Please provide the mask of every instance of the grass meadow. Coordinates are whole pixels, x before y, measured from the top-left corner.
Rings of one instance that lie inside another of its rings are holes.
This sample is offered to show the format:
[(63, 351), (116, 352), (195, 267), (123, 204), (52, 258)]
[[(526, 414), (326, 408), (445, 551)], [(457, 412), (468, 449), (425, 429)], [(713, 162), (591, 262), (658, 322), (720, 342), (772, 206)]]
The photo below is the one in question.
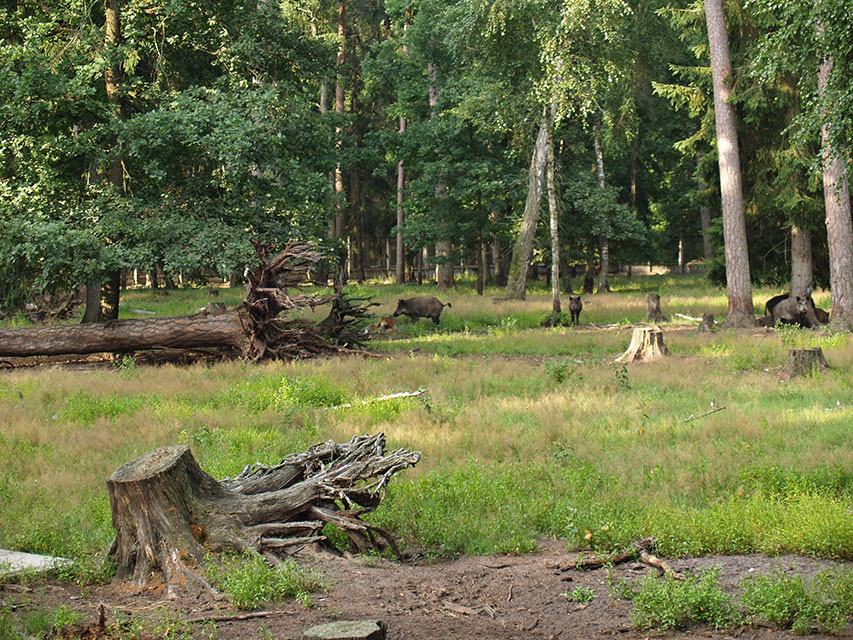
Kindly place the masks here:
[[(662, 326), (672, 356), (656, 363), (617, 365), (612, 360), (629, 345), (632, 323), (642, 320), (647, 292), (660, 292), (664, 314), (714, 312), (719, 321), (725, 318), (726, 296), (696, 276), (656, 276), (614, 279), (614, 293), (584, 297), (583, 327), (542, 329), (539, 324), (550, 309), (550, 293), (533, 287), (526, 302), (500, 301), (497, 288), (478, 298), (469, 282), (438, 298), (452, 303), (438, 327), (401, 318), (397, 335), (369, 343), (382, 358), (343, 357), (252, 365), (237, 361), (213, 365), (143, 367), (127, 356), (111, 369), (21, 368), (0, 373), (0, 547), (84, 559), (101, 555), (113, 537), (105, 480), (120, 465), (155, 447), (187, 442), (204, 470), (218, 478), (233, 475), (255, 460), (269, 464), (327, 438), (344, 442), (357, 434), (386, 432), (389, 446), (421, 450), (421, 463), (392, 480), (387, 499), (370, 518), (408, 544), (417, 544), (436, 554), (528, 552), (542, 536), (556, 536), (572, 548), (617, 549), (641, 537), (653, 536), (665, 556), (793, 552), (828, 558), (853, 557), (853, 337), (795, 329), (761, 333), (726, 331), (699, 335), (690, 321), (677, 319)], [(184, 289), (167, 294), (130, 290), (123, 296), (123, 318), (141, 309), (164, 315), (190, 313), (207, 302), (207, 289)], [(821, 346), (832, 370), (782, 383), (777, 375), (791, 346)], [(375, 296), (375, 315), (390, 315), (400, 297), (435, 293), (431, 288), (374, 284), (350, 286), (354, 294)], [(427, 389), (423, 397), (379, 401), (344, 409), (335, 406), (414, 389)], [(236, 305), (243, 291), (224, 289), (218, 299)], [(776, 291), (758, 290), (754, 296), (758, 310)], [(828, 293), (817, 294), (817, 305), (828, 308)]]

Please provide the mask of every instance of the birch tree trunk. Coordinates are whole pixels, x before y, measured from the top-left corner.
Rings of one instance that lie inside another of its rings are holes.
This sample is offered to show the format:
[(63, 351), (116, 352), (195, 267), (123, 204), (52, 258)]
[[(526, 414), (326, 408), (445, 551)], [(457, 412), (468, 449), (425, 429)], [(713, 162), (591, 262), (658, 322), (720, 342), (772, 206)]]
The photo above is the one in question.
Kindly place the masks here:
[[(830, 326), (833, 331), (853, 331), (853, 222), (851, 222), (851, 206), (848, 180), (844, 172), (845, 159), (830, 146), (830, 123), (825, 115), (825, 120), (821, 130), (823, 166), (823, 175), (830, 268), (830, 282), (832, 298), (832, 306)], [(823, 94), (833, 66), (833, 58), (826, 56), (819, 67), (818, 86), (819, 93)], [(819, 36), (822, 29), (818, 27)]]
[(520, 229), (513, 251), (509, 270), (505, 297), (509, 299), (524, 300), (526, 295), (526, 279), (529, 263), (531, 258), (536, 225), (539, 216), (546, 160), (547, 132), (548, 128), (546, 119), (544, 115), (534, 147), (529, 172), (528, 189), (524, 212)]
[(725, 246), (728, 300), (728, 310), (726, 324), (731, 327), (752, 327), (755, 323), (742, 192), (742, 184), (734, 107), (730, 103), (732, 73), (725, 17), (721, 0), (704, 0), (708, 34), (713, 83), (715, 119)]
[[(609, 262), (609, 239), (607, 233), (603, 232), (600, 236), (599, 242), (600, 258), (600, 264), (599, 281), (596, 293), (610, 292), (608, 280)], [(600, 129), (597, 121), (594, 126), (594, 147), (596, 159), (596, 164), (599, 186), (603, 190), (605, 187), (605, 177), (603, 159), (603, 153), (600, 140)], [(602, 224), (607, 223), (603, 219)]]
[[(337, 114), (341, 115), (345, 114), (345, 93), (343, 67), (346, 62), (347, 49), (346, 45), (347, 33), (347, 0), (340, 0), (339, 4), (338, 27), (338, 33), (339, 43), (336, 62), (337, 70), (335, 93), (335, 109)], [(335, 238), (343, 238), (345, 234), (346, 218), (345, 214), (346, 208), (346, 198), (342, 168), (339, 161), (335, 169), (335, 192), (337, 209), (335, 219)], [(343, 131), (339, 125), (336, 129), (336, 146), (341, 150)]]
[(558, 227), (558, 214), (555, 181), (555, 165), (553, 141), (553, 133), (554, 117), (553, 108), (549, 108), (547, 114), (547, 134), (546, 138), (547, 154), (547, 167), (546, 172), (550, 219), (551, 249), (551, 274), (552, 296), (552, 312), (558, 315), (561, 311), (560, 286), (560, 251)]
[(811, 238), (810, 230), (793, 225), (792, 229), (791, 250), (791, 262), (792, 268), (790, 292), (795, 295), (802, 296), (813, 281), (813, 268)]

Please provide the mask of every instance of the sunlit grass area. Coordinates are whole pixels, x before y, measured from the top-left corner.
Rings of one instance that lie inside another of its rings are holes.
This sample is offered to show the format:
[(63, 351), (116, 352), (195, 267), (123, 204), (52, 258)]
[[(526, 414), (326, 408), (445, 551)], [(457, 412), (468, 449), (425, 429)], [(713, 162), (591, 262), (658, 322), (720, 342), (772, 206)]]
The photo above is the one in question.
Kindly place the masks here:
[[(666, 555), (787, 551), (853, 559), (853, 375), (853, 338), (805, 330), (697, 333), (688, 320), (661, 325), (672, 356), (657, 363), (618, 365), (612, 359), (629, 345), (632, 322), (642, 319), (647, 291), (661, 292), (664, 314), (725, 314), (725, 295), (690, 277), (616, 279), (613, 294), (588, 297), (580, 328), (543, 328), (538, 325), (550, 309), (550, 295), (534, 286), (526, 302), (501, 301), (497, 289), (480, 298), (464, 288), (437, 297), (452, 304), (436, 328), (426, 319), (414, 325), (403, 319), (395, 337), (370, 343), (383, 358), (341, 357), (302, 362), (252, 365), (237, 361), (209, 366), (129, 366), (81, 371), (42, 369), (4, 371), (0, 379), (0, 547), (78, 557), (105, 550), (112, 536), (105, 480), (118, 466), (155, 447), (187, 442), (204, 470), (218, 478), (233, 475), (255, 460), (267, 464), (321, 441), (384, 431), (391, 446), (421, 450), (421, 462), (392, 481), (387, 500), (371, 518), (403, 539), (442, 553), (519, 552), (533, 549), (541, 536), (554, 535), (571, 547), (617, 548), (651, 534)], [(777, 374), (792, 346), (821, 346), (831, 367), (829, 373), (782, 382)], [(393, 312), (397, 298), (435, 293), (428, 288), (373, 285), (352, 288), (381, 302), (376, 315)], [(125, 306), (161, 310), (158, 294), (129, 292)], [(426, 395), (341, 408), (342, 404), (420, 388)], [(200, 290), (181, 304), (202, 306), (207, 292)], [(240, 300), (237, 290), (223, 290), (218, 300)]]

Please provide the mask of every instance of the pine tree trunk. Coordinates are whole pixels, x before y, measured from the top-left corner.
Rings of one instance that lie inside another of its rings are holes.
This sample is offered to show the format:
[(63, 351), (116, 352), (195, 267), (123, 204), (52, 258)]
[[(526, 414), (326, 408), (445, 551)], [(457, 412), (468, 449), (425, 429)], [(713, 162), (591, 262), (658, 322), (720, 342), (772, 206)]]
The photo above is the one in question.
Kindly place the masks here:
[(546, 144), (548, 125), (544, 115), (542, 121), (532, 154), (528, 180), (528, 191), (520, 230), (514, 246), (508, 274), (505, 297), (509, 299), (522, 300), (526, 298), (526, 281), (528, 268), (532, 254), (535, 231), (539, 216), (546, 161)]
[[(711, 218), (711, 208), (705, 204), (700, 207), (700, 218), (701, 230), (703, 241), (703, 258), (707, 262), (714, 258), (714, 251), (710, 236)], [(698, 189), (700, 193), (705, 192), (708, 188), (700, 178), (698, 182)]]
[(811, 238), (810, 230), (793, 225), (791, 231), (791, 260), (792, 270), (790, 291), (795, 295), (804, 296), (807, 290), (813, 283), (813, 268)]
[[(397, 225), (396, 244), (396, 259), (395, 278), (396, 284), (405, 284), (405, 251), (402, 231), (405, 221), (405, 215), (403, 207), (405, 194), (404, 190), (405, 186), (405, 168), (402, 159), (398, 161), (397, 170), (397, 213), (396, 221)], [(407, 123), (406, 118), (401, 116), (399, 120), (399, 131), (402, 136), (406, 131)]]
[(755, 323), (742, 192), (742, 185), (734, 107), (729, 102), (733, 80), (725, 18), (722, 0), (705, 0), (705, 5), (713, 83), (717, 147), (720, 175), (720, 187), (723, 217), (728, 299), (728, 310), (726, 324), (731, 327), (752, 327)]
[(43, 355), (84, 354), (107, 352), (117, 353), (160, 348), (188, 349), (210, 347), (242, 347), (247, 340), (239, 312), (231, 311), (224, 314), (203, 316), (197, 315), (160, 318), (117, 320), (101, 323), (36, 327), (3, 328), (0, 332), (0, 357), (22, 357)]
[[(821, 129), (822, 139), (823, 176), (830, 269), (830, 280), (832, 299), (830, 326), (833, 331), (842, 332), (853, 332), (853, 222), (851, 222), (851, 205), (848, 178), (844, 175), (845, 159), (830, 147), (830, 122), (825, 121)], [(818, 83), (819, 92), (823, 95), (833, 64), (832, 57), (826, 57), (820, 65)]]

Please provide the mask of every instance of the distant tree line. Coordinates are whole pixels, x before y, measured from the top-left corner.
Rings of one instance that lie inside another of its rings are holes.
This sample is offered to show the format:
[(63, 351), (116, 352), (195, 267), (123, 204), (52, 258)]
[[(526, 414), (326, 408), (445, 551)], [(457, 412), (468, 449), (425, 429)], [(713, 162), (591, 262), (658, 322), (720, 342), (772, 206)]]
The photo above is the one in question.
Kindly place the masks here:
[(752, 324), (752, 285), (832, 286), (834, 327), (853, 328), (853, 248), (848, 187), (853, 131), (850, 39), (853, 17), (848, 1), (706, 0), (562, 0), (163, 0), (58, 0), (49, 4), (17, 0), (0, 11), (0, 306), (15, 310), (35, 292), (87, 286), (87, 320), (116, 317), (122, 269), (158, 270), (170, 279), (233, 274), (252, 260), (250, 237), (313, 240), (327, 252), (326, 272), (344, 269), (348, 278), (363, 279), (371, 266), (382, 266), (400, 282), (435, 278), (439, 287), (453, 287), (453, 264), (476, 265), (479, 293), (487, 283), (505, 287), (507, 297), (523, 297), (531, 261), (548, 263), (556, 310), (561, 290), (608, 291), (609, 264), (706, 262), (712, 280), (728, 286), (731, 324)]

